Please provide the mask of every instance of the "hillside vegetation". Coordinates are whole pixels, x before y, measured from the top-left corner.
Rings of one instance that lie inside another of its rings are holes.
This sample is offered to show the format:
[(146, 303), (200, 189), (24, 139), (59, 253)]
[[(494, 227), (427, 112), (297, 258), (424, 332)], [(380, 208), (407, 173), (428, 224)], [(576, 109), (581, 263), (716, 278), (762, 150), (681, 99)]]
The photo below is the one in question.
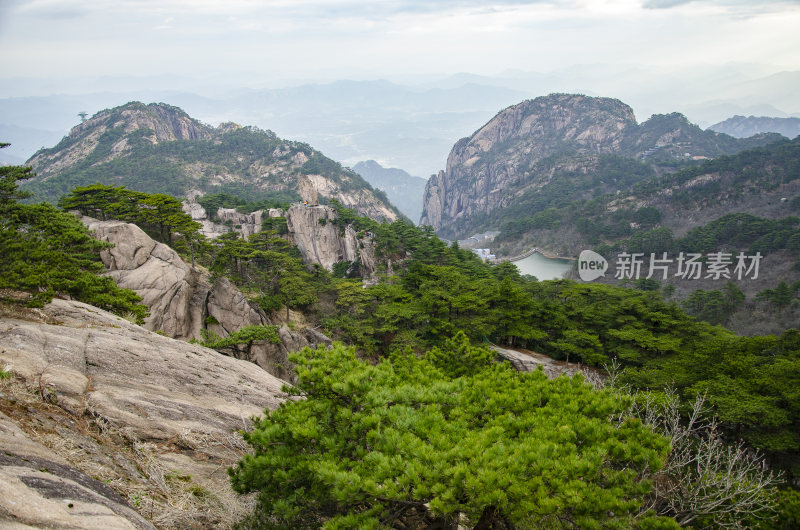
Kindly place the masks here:
[[(732, 444), (741, 439), (765, 452), (771, 464), (792, 478), (800, 474), (800, 411), (796, 394), (800, 369), (800, 336), (794, 329), (777, 336), (746, 338), (696, 320), (656, 292), (566, 281), (541, 282), (520, 275), (512, 264), (485, 264), (470, 252), (442, 243), (429, 228), (416, 228), (410, 222), (378, 223), (338, 204), (337, 222), (371, 234), (379, 262), (378, 282), (368, 287), (341, 267), (333, 275), (319, 267), (305, 268), (296, 252), (285, 241), (280, 217), (270, 222), (263, 233), (244, 242), (233, 233), (217, 242), (204, 241), (190, 224), (162, 229), (157, 221), (139, 216), (157, 209), (158, 197), (113, 187), (91, 186), (73, 191), (62, 204), (108, 215), (129, 216), (154, 234), (247, 290), (254, 303), (271, 312), (293, 306), (353, 348), (306, 350), (295, 355), (298, 382), (294, 392), (305, 399), (287, 403), (265, 417), (247, 437), (255, 452), (232, 471), (233, 485), (240, 491), (260, 491), (259, 508), (247, 525), (265, 527), (455, 526), (461, 519), (474, 527), (637, 527), (793, 525), (794, 493), (770, 489), (779, 482), (748, 455), (721, 446), (717, 432)], [(486, 341), (538, 350), (554, 357), (600, 367), (615, 362), (624, 369), (619, 380), (634, 389), (656, 393), (627, 395), (611, 388), (597, 392), (580, 377), (548, 381), (541, 373), (523, 374), (492, 361), (493, 354), (476, 344)], [(635, 407), (642, 400), (671, 403), (664, 386), (670, 384), (687, 403), (704, 394), (721, 423), (719, 427), (683, 438)], [(36, 293), (48, 288), (42, 277), (23, 276), (8, 287)], [(5, 212), (18, 208), (17, 173), (5, 179)], [(707, 440), (701, 446), (718, 447), (713, 457), (678, 443), (680, 439)], [(697, 462), (716, 457), (713, 468), (679, 465), (683, 454)], [(28, 230), (12, 232), (1, 242), (13, 246)], [(29, 259), (4, 249), (13, 265)], [(232, 339), (275, 340), (274, 333)], [(58, 271), (70, 261), (59, 260), (50, 265)], [(698, 490), (712, 500), (697, 503)], [(117, 204), (127, 202), (135, 206), (117, 211)], [(681, 484), (679, 489), (662, 489), (663, 484)], [(43, 241), (54, 241), (54, 234), (42, 233)], [(69, 292), (55, 284), (53, 294)]]

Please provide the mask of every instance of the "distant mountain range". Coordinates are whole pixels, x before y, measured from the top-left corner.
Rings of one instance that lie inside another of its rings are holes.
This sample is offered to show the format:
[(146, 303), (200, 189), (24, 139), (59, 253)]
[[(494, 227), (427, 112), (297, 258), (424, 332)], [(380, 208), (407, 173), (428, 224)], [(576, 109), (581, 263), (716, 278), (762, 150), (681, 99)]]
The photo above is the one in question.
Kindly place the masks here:
[(360, 175), (375, 188), (382, 190), (386, 193), (390, 201), (404, 214), (415, 223), (419, 221), (422, 211), (422, 201), (427, 180), (422, 178), (409, 175), (406, 171), (396, 168), (385, 168), (373, 160), (359, 162), (351, 168)]
[(709, 129), (739, 138), (746, 138), (760, 133), (771, 132), (779, 133), (788, 138), (794, 138), (800, 135), (800, 118), (785, 118), (763, 117), (750, 116), (746, 117), (737, 115), (724, 121), (715, 124), (709, 127)]
[[(800, 117), (799, 72), (774, 73), (756, 65), (709, 65), (700, 69), (669, 70), (642, 65), (588, 65), (551, 72), (508, 71), (494, 76), (463, 74), (441, 77), (427, 76), (399, 78), (393, 81), (370, 80), (323, 82), (292, 82), (281, 87), (245, 89), (252, 81), (225, 80), (224, 87), (217, 81), (176, 78), (143, 79), (132, 77), (109, 79), (76, 78), (74, 85), (13, 78), (0, 85), (4, 97), (0, 101), (0, 140), (13, 143), (2, 155), (28, 159), (39, 147), (52, 145), (78, 122), (78, 112), (85, 111), (91, 115), (103, 109), (116, 107), (129, 101), (164, 101), (180, 107), (202, 122), (213, 124), (232, 121), (275, 131), (280, 137), (306, 142), (348, 167), (370, 158), (425, 178), (443, 168), (449, 150), (457, 140), (477, 130), (501, 109), (527, 99), (554, 92), (580, 93), (592, 96), (613, 96), (631, 105), (641, 122), (653, 114), (679, 111), (704, 128), (734, 115)], [(162, 86), (170, 89), (147, 89)]]
[(125, 105), (102, 111), (77, 126), (54, 147), (37, 151), (28, 162), (38, 175), (22, 187), (34, 193), (34, 200), (45, 200), (53, 202), (76, 187), (99, 183), (125, 186), (131, 189), (152, 193), (164, 193), (179, 197), (208, 193), (227, 193), (251, 200), (298, 201), (301, 180), (314, 189), (320, 197), (339, 200), (343, 205), (375, 219), (395, 220), (399, 213), (382, 192), (376, 191), (356, 173), (342, 166), (306, 144), (281, 139), (273, 132), (227, 123), (212, 127), (192, 118), (181, 109), (170, 105), (132, 102)]
[[(285, 89), (235, 90), (224, 96), (206, 97), (187, 92), (151, 91), (34, 97), (19, 97), (0, 99), (0, 134), (4, 124), (47, 132), (32, 141), (15, 133), (0, 139), (13, 144), (4, 153), (26, 159), (42, 145), (50, 146), (78, 122), (78, 112), (87, 111), (91, 115), (105, 108), (113, 108), (131, 100), (167, 101), (206, 123), (216, 124), (231, 121), (253, 125), (276, 132), (280, 137), (306, 142), (347, 166), (369, 159), (376, 159), (394, 167), (401, 167), (413, 174), (427, 177), (439, 169), (454, 141), (490, 118), (497, 110), (526, 97), (528, 93), (507, 88), (469, 84), (453, 88), (433, 87), (422, 89), (381, 81), (339, 81), (334, 83), (304, 85)], [(61, 132), (53, 139), (53, 130)]]

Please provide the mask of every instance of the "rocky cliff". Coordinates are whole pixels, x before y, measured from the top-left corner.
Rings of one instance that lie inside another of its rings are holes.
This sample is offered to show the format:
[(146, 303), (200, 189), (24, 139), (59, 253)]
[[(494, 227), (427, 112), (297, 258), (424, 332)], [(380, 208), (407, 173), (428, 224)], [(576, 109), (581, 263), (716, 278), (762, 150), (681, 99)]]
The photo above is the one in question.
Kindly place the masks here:
[(319, 264), (330, 271), (335, 263), (346, 261), (359, 263), (363, 276), (370, 277), (375, 271), (375, 257), (374, 246), (369, 236), (365, 234), (360, 235), (349, 225), (342, 227), (336, 224), (337, 216), (336, 211), (328, 206), (308, 206), (298, 205), (290, 208), (286, 213), (287, 223), (291, 240), (299, 249), (305, 262), (311, 264)]
[(515, 196), (532, 187), (542, 186), (550, 176), (539, 163), (546, 158), (574, 149), (585, 154), (610, 153), (619, 148), (627, 128), (637, 126), (632, 108), (616, 100), (566, 95), (554, 95), (526, 101), (503, 111), (470, 137), (456, 143), (447, 159), (447, 169), (429, 180), (423, 201), (424, 210), (420, 223), (431, 226), (445, 236), (465, 236), (471, 229), (471, 219), (480, 214), (506, 206), (513, 201)]
[(337, 214), (334, 208), (324, 205), (293, 205), (285, 211), (280, 209), (259, 210), (250, 214), (244, 214), (231, 209), (220, 208), (216, 214), (223, 224), (212, 222), (202, 206), (193, 200), (184, 201), (184, 210), (191, 215), (194, 220), (201, 223), (204, 235), (213, 238), (234, 229), (245, 238), (261, 230), (263, 218), (285, 217), (287, 221), (288, 238), (299, 250), (305, 263), (310, 265), (317, 264), (331, 271), (334, 264), (346, 261), (358, 264), (362, 275), (366, 278), (372, 277), (376, 269), (374, 244), (368, 234), (359, 234), (350, 226), (340, 227), (337, 223)]
[(164, 193), (179, 197), (188, 197), (197, 193), (226, 191), (255, 200), (278, 197), (281, 201), (299, 200), (299, 180), (307, 180), (313, 184), (320, 196), (335, 199), (369, 217), (394, 221), (399, 214), (382, 193), (377, 192), (356, 173), (343, 167), (306, 144), (279, 139), (273, 132), (226, 123), (214, 128), (194, 120), (179, 108), (163, 104), (132, 103), (102, 111), (76, 127), (55, 147), (38, 151), (27, 163), (35, 168), (37, 176), (24, 186), (39, 199), (53, 202), (77, 186), (98, 183), (126, 186), (131, 189), (152, 193)]
[(250, 417), (277, 406), (283, 400), (282, 381), (248, 363), (199, 346), (157, 335), (105, 311), (77, 302), (55, 300), (41, 310), (0, 307), (0, 365), (10, 377), (0, 380), (0, 526), (7, 528), (154, 528), (228, 527), (249, 509), (248, 500), (235, 495), (231, 490), (224, 470), (243, 454), (245, 447), (236, 430), (248, 428)]
[(651, 176), (697, 160), (734, 152), (755, 145), (765, 145), (776, 138), (768, 136), (747, 140), (740, 140), (711, 131), (703, 131), (678, 114), (656, 115), (642, 125), (638, 124), (631, 108), (618, 100), (565, 94), (555, 94), (520, 103), (504, 110), (471, 136), (457, 142), (448, 157), (446, 169), (429, 180), (423, 201), (424, 212), (420, 223), (430, 225), (443, 237), (458, 238), (483, 230), (500, 228), (500, 224), (568, 201), (601, 193), (616, 192), (625, 178)]
[[(161, 332), (167, 336), (183, 340), (202, 340), (202, 331), (207, 330), (223, 337), (246, 326), (272, 324), (266, 314), (249, 302), (242, 292), (224, 277), (211, 281), (209, 274), (184, 262), (174, 250), (164, 244), (155, 242), (135, 225), (117, 221), (100, 221), (84, 216), (83, 221), (98, 239), (113, 243), (114, 247), (102, 252), (101, 257), (110, 275), (120, 287), (132, 289), (142, 297), (150, 313), (143, 326), (148, 330)], [(314, 330), (301, 329), (294, 331), (283, 325), (279, 331), (283, 341), (278, 345), (265, 341), (255, 342), (246, 350), (233, 349), (230, 354), (255, 363), (270, 373), (287, 380), (294, 379), (287, 354), (309, 345), (329, 340)]]

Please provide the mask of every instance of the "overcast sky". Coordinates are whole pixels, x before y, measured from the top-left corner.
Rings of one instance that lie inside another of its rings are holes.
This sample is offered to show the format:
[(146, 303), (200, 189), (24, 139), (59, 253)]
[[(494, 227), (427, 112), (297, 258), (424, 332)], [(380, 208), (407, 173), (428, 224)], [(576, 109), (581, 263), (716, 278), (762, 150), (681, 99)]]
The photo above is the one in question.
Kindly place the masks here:
[(364, 79), (419, 74), (448, 74), (460, 72), (495, 74), (508, 69), (544, 72), (580, 64), (607, 63), (677, 66), (700, 64), (759, 63), (774, 71), (800, 69), (800, 0), (585, 0), (563, 1), (393, 0), (368, 2), (323, 0), (0, 0), (0, 80), (15, 77), (46, 77), (53, 81), (69, 76), (157, 76), (169, 74), (199, 78), (220, 78), (264, 85), (284, 79)]

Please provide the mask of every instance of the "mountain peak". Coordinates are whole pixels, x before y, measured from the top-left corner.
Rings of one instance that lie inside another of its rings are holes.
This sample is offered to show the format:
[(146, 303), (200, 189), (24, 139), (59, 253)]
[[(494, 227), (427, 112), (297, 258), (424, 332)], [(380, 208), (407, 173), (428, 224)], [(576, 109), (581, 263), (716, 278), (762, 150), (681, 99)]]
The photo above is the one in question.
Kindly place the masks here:
[[(637, 124), (632, 108), (618, 99), (559, 93), (524, 101), (503, 110), (471, 136), (458, 141), (448, 157), (446, 169), (427, 183), (421, 223), (430, 225), (444, 237), (463, 237), (482, 230), (497, 229), (504, 219), (535, 214), (521, 206), (535, 201), (544, 209), (563, 202), (592, 197), (594, 193), (614, 193), (622, 180), (645, 177), (660, 171), (674, 171), (675, 167), (769, 143), (769, 137), (738, 140), (725, 134), (703, 131), (678, 112), (655, 115), (641, 125)], [(576, 184), (586, 179), (592, 185)]]

